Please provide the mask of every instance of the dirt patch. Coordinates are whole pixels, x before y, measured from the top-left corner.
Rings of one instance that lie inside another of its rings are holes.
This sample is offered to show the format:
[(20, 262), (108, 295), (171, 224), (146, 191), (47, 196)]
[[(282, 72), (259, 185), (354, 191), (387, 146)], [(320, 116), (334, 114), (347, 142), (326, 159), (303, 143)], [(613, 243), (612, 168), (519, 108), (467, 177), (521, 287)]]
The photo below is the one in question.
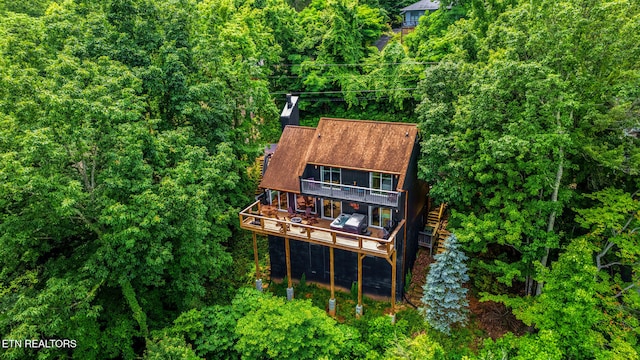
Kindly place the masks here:
[(469, 301), (469, 308), (472, 314), (476, 317), (479, 328), (485, 331), (486, 334), (494, 340), (501, 337), (508, 332), (511, 332), (518, 336), (523, 335), (527, 329), (526, 325), (519, 320), (513, 315), (512, 311), (503, 304), (491, 301), (480, 302), (477, 298), (470, 293), (468, 297)]
[(423, 249), (419, 249), (412, 271), (411, 279), (408, 290), (405, 294), (405, 299), (411, 306), (416, 307), (422, 306), (420, 300), (423, 295), (423, 287), (426, 281), (426, 276), (429, 267), (434, 261), (433, 257), (429, 255), (429, 253)]

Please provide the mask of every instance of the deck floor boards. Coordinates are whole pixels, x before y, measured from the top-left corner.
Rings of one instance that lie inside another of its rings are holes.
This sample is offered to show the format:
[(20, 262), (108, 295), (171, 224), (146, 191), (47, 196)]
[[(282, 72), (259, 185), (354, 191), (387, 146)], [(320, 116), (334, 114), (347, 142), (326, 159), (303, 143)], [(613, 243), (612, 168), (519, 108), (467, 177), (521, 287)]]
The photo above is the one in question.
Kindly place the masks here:
[[(284, 237), (285, 233), (282, 230), (282, 221), (287, 221), (288, 229), (285, 234), (291, 239), (306, 241), (329, 245), (336, 245), (340, 248), (356, 251), (360, 250), (359, 241), (357, 235), (336, 235), (336, 242), (334, 243), (332, 233), (337, 231), (330, 228), (331, 220), (318, 218), (312, 226), (316, 228), (307, 233), (308, 228), (290, 222), (289, 215), (286, 211), (276, 211), (264, 206), (260, 214), (270, 219), (264, 219), (264, 230), (262, 227), (259, 220), (255, 218), (247, 217), (243, 223), (243, 227), (250, 230), (264, 231), (271, 234)], [(377, 255), (387, 255), (387, 251), (386, 246), (380, 244), (378, 241), (362, 239), (362, 250)], [(378, 228), (368, 227), (371, 233), (370, 237), (383, 239), (383, 230)], [(308, 222), (303, 220), (303, 226)]]

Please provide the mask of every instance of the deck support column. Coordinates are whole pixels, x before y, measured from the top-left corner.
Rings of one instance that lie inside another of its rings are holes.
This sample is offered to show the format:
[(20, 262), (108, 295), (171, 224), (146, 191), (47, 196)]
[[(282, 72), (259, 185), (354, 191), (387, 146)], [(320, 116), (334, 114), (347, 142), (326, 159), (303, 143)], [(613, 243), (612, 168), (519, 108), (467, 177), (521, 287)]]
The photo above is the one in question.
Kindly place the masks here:
[(294, 296), (294, 291), (292, 286), (291, 269), (290, 249), (289, 242), (289, 238), (285, 236), (285, 250), (286, 262), (287, 272), (288, 286), (286, 290), (287, 294), (287, 300), (292, 300)]
[(335, 316), (336, 310), (335, 288), (334, 267), (334, 248), (330, 246), (330, 284), (331, 296), (329, 300), (329, 311), (328, 311), (330, 316)]
[(393, 320), (395, 323), (395, 309), (396, 293), (397, 263), (397, 251), (394, 250), (393, 253), (391, 262), (392, 272), (392, 276), (391, 280), (392, 284), (391, 289), (391, 314), (393, 318), (392, 322)]
[(356, 317), (360, 317), (363, 313), (362, 296), (362, 274), (363, 268), (362, 263), (363, 259), (366, 255), (358, 253), (358, 303), (356, 307)]
[(256, 269), (256, 277), (255, 286), (258, 291), (262, 291), (263, 290), (262, 285), (262, 280), (260, 276), (260, 270), (259, 261), (258, 250), (256, 233), (254, 231), (253, 234), (253, 242), (254, 258)]

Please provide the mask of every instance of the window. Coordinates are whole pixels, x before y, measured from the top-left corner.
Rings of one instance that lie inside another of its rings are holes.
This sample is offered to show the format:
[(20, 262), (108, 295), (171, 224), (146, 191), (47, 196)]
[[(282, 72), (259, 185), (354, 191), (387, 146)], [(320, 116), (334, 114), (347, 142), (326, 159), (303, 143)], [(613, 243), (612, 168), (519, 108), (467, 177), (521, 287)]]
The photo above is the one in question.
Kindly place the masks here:
[(288, 209), (288, 205), (287, 194), (286, 192), (274, 191), (270, 191), (269, 198), (270, 196), (270, 204), (277, 207), (280, 210), (287, 211)]
[(312, 214), (316, 214), (316, 198), (310, 196), (306, 196), (297, 194), (296, 197), (296, 211), (306, 212), (307, 207), (311, 208), (311, 212)]
[(374, 190), (382, 190), (391, 191), (393, 186), (393, 177), (391, 174), (379, 173), (372, 172), (370, 176), (371, 176), (371, 182), (372, 194), (385, 195), (386, 193), (379, 191)]
[(338, 217), (342, 210), (341, 201), (336, 201), (327, 199), (323, 199), (322, 217), (327, 218), (333, 218), (331, 219)]
[(370, 217), (369, 215), (370, 222), (370, 226), (379, 227), (383, 227), (388, 226), (391, 220), (391, 209), (387, 208), (379, 207), (374, 207), (369, 207)]
[[(323, 188), (327, 188), (331, 187), (327, 184), (341, 184), (341, 172), (339, 168), (327, 167), (321, 166), (321, 180)], [(334, 189), (339, 189), (339, 187), (333, 186)]]

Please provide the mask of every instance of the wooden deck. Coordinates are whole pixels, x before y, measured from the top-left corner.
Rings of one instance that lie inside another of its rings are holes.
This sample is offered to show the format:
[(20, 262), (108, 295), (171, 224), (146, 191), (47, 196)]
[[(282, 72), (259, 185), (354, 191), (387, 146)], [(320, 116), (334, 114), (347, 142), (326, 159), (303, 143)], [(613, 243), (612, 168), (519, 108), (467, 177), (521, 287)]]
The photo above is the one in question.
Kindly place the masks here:
[(301, 223), (292, 223), (286, 211), (280, 211), (270, 206), (263, 206), (257, 201), (239, 213), (240, 223), (241, 228), (262, 234), (284, 237), (294, 240), (303, 241), (373, 256), (385, 258), (390, 260), (395, 248), (395, 240), (398, 233), (404, 226), (404, 220), (400, 222), (387, 239), (383, 239), (383, 230), (370, 227), (371, 234), (367, 236), (348, 233), (331, 229), (330, 226), (331, 220), (317, 219), (317, 223), (311, 225), (305, 220)]

